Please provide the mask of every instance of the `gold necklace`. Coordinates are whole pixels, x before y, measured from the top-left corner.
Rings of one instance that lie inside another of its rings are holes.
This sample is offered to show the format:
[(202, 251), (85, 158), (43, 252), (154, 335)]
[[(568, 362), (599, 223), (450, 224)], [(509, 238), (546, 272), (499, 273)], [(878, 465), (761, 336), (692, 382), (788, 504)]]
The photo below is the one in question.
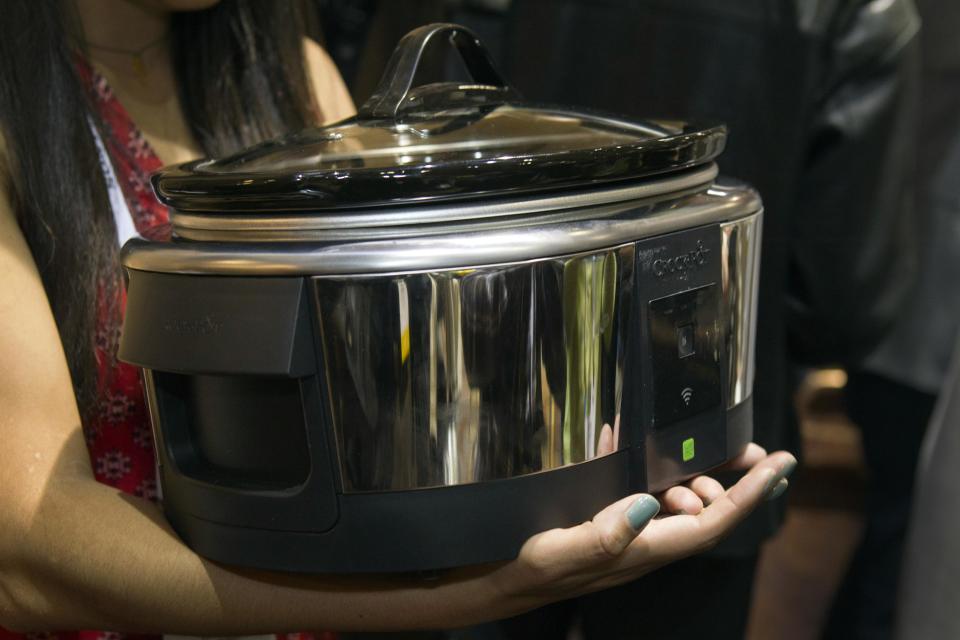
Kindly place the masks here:
[(111, 53), (127, 55), (131, 57), (131, 62), (134, 73), (141, 78), (145, 77), (146, 70), (143, 59), (144, 54), (148, 51), (164, 42), (170, 36), (168, 31), (158, 38), (136, 49), (130, 49), (93, 43), (82, 39), (82, 44), (87, 48)]

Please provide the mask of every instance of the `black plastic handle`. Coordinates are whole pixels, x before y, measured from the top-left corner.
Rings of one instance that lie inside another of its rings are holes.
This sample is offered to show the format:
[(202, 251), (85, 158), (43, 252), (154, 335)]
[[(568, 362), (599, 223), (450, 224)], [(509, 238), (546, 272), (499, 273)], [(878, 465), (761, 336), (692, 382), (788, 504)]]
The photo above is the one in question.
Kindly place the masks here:
[(396, 119), (405, 111), (421, 106), (416, 90), (410, 91), (422, 57), (429, 43), (438, 36), (448, 36), (449, 43), (455, 47), (476, 84), (466, 86), (453, 84), (442, 91), (444, 95), (438, 100), (437, 91), (428, 91), (434, 102), (453, 105), (458, 101), (469, 104), (494, 104), (519, 99), (517, 92), (508, 85), (494, 66), (489, 54), (477, 36), (470, 30), (460, 25), (445, 23), (433, 23), (413, 30), (403, 37), (398, 44), (374, 93), (359, 109), (358, 116), (361, 120)]

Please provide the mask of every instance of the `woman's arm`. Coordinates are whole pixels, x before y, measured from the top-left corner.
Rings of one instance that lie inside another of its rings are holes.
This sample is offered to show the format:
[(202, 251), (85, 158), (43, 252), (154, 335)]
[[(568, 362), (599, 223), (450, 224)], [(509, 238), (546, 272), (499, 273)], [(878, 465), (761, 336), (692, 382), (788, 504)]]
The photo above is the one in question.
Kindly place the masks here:
[[(0, 580), (0, 625), (14, 629), (91, 628), (177, 632), (206, 635), (221, 635), (325, 627), (401, 626), (452, 623), (446, 612), (495, 605), (491, 583), (475, 578), (433, 588), (404, 588), (398, 584), (336, 580), (290, 580), (279, 576), (243, 575), (202, 560), (177, 539), (156, 507), (94, 481), (64, 355), (37, 270), (5, 198), (0, 201), (0, 358)], [(427, 591), (450, 591), (442, 607), (424, 602)]]

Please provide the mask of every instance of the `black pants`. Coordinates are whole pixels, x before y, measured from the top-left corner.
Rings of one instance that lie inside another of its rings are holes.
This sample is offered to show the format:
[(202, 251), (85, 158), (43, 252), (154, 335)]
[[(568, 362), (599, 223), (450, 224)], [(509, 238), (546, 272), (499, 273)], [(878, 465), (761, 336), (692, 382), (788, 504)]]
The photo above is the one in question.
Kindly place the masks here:
[(936, 397), (874, 374), (851, 373), (846, 391), (848, 417), (860, 427), (868, 476), (865, 506), (865, 532), (835, 600), (823, 637), (827, 640), (883, 640), (892, 637), (899, 572), (912, 502), (913, 487), (920, 448)]

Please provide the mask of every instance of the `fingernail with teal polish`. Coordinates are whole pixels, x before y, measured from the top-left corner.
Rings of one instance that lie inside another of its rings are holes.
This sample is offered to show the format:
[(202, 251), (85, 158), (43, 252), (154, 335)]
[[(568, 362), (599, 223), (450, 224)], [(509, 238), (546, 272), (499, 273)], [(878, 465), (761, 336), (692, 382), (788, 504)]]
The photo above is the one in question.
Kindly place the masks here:
[(780, 478), (779, 482), (768, 493), (765, 499), (769, 501), (775, 500), (783, 494), (789, 486), (789, 482), (784, 478)]
[(792, 459), (786, 463), (779, 474), (781, 478), (786, 478), (790, 477), (794, 470), (796, 469), (797, 463), (796, 459)]
[(653, 496), (643, 495), (626, 510), (626, 516), (629, 524), (634, 531), (640, 532), (660, 510), (660, 504)]
[(765, 486), (763, 492), (764, 496), (769, 495), (779, 482), (782, 478), (779, 472), (773, 472), (766, 481)]
[(765, 492), (769, 494), (778, 486), (780, 482), (789, 477), (794, 471), (797, 465), (796, 459), (793, 459), (784, 464), (780, 470), (770, 477), (765, 488)]

